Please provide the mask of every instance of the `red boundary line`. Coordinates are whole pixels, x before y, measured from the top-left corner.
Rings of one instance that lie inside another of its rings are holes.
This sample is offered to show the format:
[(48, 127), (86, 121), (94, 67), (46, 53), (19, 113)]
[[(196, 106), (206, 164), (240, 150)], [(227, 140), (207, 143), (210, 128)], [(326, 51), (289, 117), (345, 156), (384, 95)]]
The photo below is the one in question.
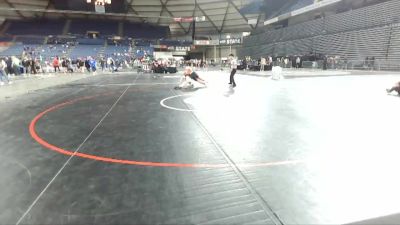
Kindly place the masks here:
[[(110, 93), (98, 95), (88, 96), (79, 98), (68, 101), (52, 106), (38, 114), (33, 118), (29, 125), (29, 131), (32, 138), (37, 142), (43, 146), (48, 149), (64, 155), (73, 156), (77, 156), (83, 158), (99, 161), (110, 163), (144, 166), (153, 167), (166, 167), (189, 168), (221, 168), (230, 167), (229, 164), (201, 164), (179, 163), (165, 163), (161, 162), (139, 161), (119, 159), (111, 158), (82, 153), (64, 149), (60, 147), (54, 145), (44, 140), (41, 136), (37, 134), (36, 129), (36, 125), (39, 120), (44, 116), (49, 113), (57, 110), (68, 105), (72, 105), (77, 102), (92, 99), (97, 97), (102, 96), (110, 95)], [(283, 161), (263, 163), (252, 163), (236, 164), (240, 167), (268, 167), (282, 165), (292, 165), (301, 163), (305, 162), (301, 160), (286, 160), (288, 161)]]

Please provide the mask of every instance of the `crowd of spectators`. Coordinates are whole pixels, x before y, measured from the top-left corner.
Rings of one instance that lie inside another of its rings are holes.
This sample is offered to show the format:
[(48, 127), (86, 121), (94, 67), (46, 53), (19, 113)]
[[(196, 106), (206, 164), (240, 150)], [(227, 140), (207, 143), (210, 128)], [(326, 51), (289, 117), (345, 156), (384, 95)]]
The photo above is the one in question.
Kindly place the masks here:
[[(44, 48), (24, 47), (24, 50), (20, 56), (7, 56), (0, 59), (0, 85), (9, 84), (9, 77), (13, 78), (21, 76), (28, 76), (36, 74), (51, 74), (84, 73), (95, 74), (98, 72), (115, 72), (123, 70), (135, 70), (147, 72), (164, 73), (177, 73), (177, 67), (182, 67), (186, 64), (180, 60), (168, 59), (160, 59), (156, 60), (150, 55), (145, 54), (139, 57), (125, 51), (112, 53), (107, 55), (89, 56), (85, 56), (74, 58), (66, 57), (66, 52), (69, 47), (68, 43), (61, 45), (49, 45)], [(49, 54), (43, 54), (48, 51), (56, 53), (60, 53), (61, 56), (48, 57)]]
[[(184, 58), (156, 59), (152, 58), (152, 52), (143, 50), (147, 48), (133, 48), (133, 45), (124, 47), (123, 43), (111, 43), (116, 46), (104, 54), (100, 54), (92, 56), (81, 56), (72, 58), (68, 56), (72, 49), (76, 48), (79, 44), (76, 39), (66, 38), (62, 39), (49, 37), (46, 45), (30, 45), (24, 46), (23, 51), (20, 56), (9, 56), (0, 58), (0, 85), (10, 83), (8, 77), (35, 74), (77, 73), (113, 72), (129, 69), (141, 72), (166, 73), (176, 73), (178, 69), (188, 66), (195, 68), (206, 68), (217, 65), (213, 60), (191, 59)], [(272, 66), (279, 66), (283, 68), (310, 68), (335, 69), (347, 66), (348, 62), (346, 57), (334, 56), (327, 56), (311, 52), (304, 55), (276, 56), (265, 56), (255, 59), (248, 57), (238, 60), (237, 70), (263, 71), (272, 70)], [(374, 68), (375, 61), (375, 57), (367, 57), (362, 63), (365, 68)], [(222, 61), (222, 66), (227, 62)]]

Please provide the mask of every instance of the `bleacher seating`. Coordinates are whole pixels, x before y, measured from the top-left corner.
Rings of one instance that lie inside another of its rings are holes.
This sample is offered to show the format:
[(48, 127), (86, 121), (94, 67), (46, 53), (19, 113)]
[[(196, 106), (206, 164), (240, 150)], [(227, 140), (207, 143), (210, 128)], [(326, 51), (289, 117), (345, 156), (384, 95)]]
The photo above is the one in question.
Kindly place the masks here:
[(76, 40), (79, 44), (84, 45), (103, 45), (105, 41), (104, 39), (95, 39), (83, 38), (79, 38)]
[(110, 45), (115, 45), (117, 43), (119, 45), (129, 46), (131, 44), (132, 40), (133, 39), (123, 38), (125, 39), (114, 40), (110, 38), (108, 39), (107, 40), (107, 44)]
[(134, 49), (133, 54), (135, 57), (142, 57), (146, 55), (153, 55), (154, 51), (154, 48), (150, 47), (136, 47), (138, 48)]
[(0, 51), (0, 56), (21, 56), (24, 48), (24, 45), (21, 43), (16, 43), (15, 45), (11, 46), (5, 50), (1, 52)]
[(356, 29), (383, 25), (392, 23), (399, 20), (399, 16), (398, 13), (400, 9), (400, 5), (398, 1), (390, 1), (370, 6), (334, 15), (327, 17), (325, 21), (326, 25), (325, 30), (329, 33), (352, 30)]
[(15, 41), (18, 42), (20, 42), (24, 44), (36, 44), (41, 45), (43, 44), (45, 39), (43, 38), (45, 37), (31, 36), (18, 36)]
[(11, 42), (13, 39), (13, 37), (9, 37), (7, 36), (5, 37), (0, 37), (0, 42)]
[(277, 30), (273, 29), (269, 29), (261, 33), (249, 36), (244, 38), (243, 46), (238, 53), (238, 57), (250, 56), (257, 57), (269, 55), (277, 56), (281, 56), (297, 54), (303, 54), (311, 52), (315, 52), (327, 55), (336, 55), (345, 56), (350, 60), (362, 60), (369, 56), (373, 56), (377, 59), (400, 59), (400, 48), (395, 48), (400, 45), (400, 28), (395, 24), (399, 22), (400, 1), (396, 0), (392, 0), (358, 9), (298, 24)]
[(141, 46), (145, 47), (146, 46), (150, 46), (152, 44), (156, 44), (156, 42), (154, 41), (149, 40), (137, 39), (139, 40), (135, 40), (134, 43), (135, 46)]
[[(65, 57), (69, 57), (73, 59), (82, 58), (89, 56), (96, 58), (101, 55), (106, 56), (119, 57), (117, 58), (125, 57), (129, 52), (132, 39), (124, 38), (117, 41), (118, 46), (111, 38), (105, 39), (102, 38), (94, 39), (85, 38), (79, 35), (71, 36), (50, 36), (46, 37), (29, 35), (30, 36), (6, 36), (0, 37), (0, 42), (6, 42), (1, 49), (0, 56), (21, 56), (24, 50), (29, 55), (33, 57), (40, 57), (45, 60), (50, 60), (56, 56), (61, 58)], [(140, 46), (136, 49), (145, 49), (148, 54), (153, 54), (153, 48), (149, 47), (149, 46), (152, 41), (142, 41), (140, 42), (146, 43), (147, 46)], [(143, 51), (141, 51), (137, 54), (143, 55)], [(132, 52), (136, 55), (136, 50)]]
[(97, 57), (97, 56), (99, 52), (103, 47), (102, 45), (77, 45), (71, 52), (69, 55), (70, 58), (75, 59), (81, 57), (85, 57), (89, 56), (93, 57)]
[(117, 56), (119, 54), (124, 54), (129, 52), (129, 46), (109, 46), (111, 45), (107, 46), (104, 50), (104, 54), (106, 57), (111, 56)]
[(149, 39), (162, 38), (166, 38), (167, 36), (169, 31), (169, 27), (153, 26), (146, 24), (128, 23), (124, 23), (124, 36), (128, 36), (134, 38), (145, 38)]
[(389, 50), (388, 54), (390, 59), (396, 61), (400, 62), (400, 24), (396, 24), (393, 28), (391, 37)]
[(60, 44), (57, 44), (53, 45), (46, 45), (42, 46), (42, 50), (41, 53), (40, 53), (43, 58), (48, 60), (55, 57), (56, 56), (61, 57), (65, 55), (67, 51), (67, 49), (65, 45)]
[(62, 34), (62, 31), (65, 24), (65, 20), (36, 20), (32, 21), (6, 21), (11, 24), (5, 32), (6, 34), (15, 35), (57, 35)]
[(40, 45), (30, 44), (26, 45), (21, 43), (16, 43), (15, 45), (11, 46), (7, 49), (1, 52), (0, 53), (1, 56), (21, 56), (24, 51), (27, 53), (25, 54), (32, 54), (33, 57), (37, 57), (41, 52), (40, 49), (39, 51)]
[(106, 21), (98, 20), (94, 21), (88, 20), (72, 20), (70, 26), (69, 33), (74, 34), (86, 34), (88, 30), (89, 31), (98, 31), (102, 36), (107, 35), (117, 35), (118, 33), (118, 22), (116, 21)]
[[(107, 20), (83, 20), (73, 19), (68, 24), (66, 20), (35, 20), (27, 21), (7, 20), (8, 27), (4, 32), (4, 34), (13, 35), (62, 35), (64, 31), (65, 34), (82, 35), (86, 35), (87, 31), (98, 31), (102, 37), (119, 35), (119, 22)], [(169, 31), (169, 27), (165, 26), (155, 26), (147, 24), (124, 22), (122, 28), (124, 32), (124, 36), (127, 36), (137, 38), (147, 38), (151, 39), (160, 38), (167, 38)], [(64, 28), (70, 28), (68, 29), (64, 30)]]
[(377, 59), (386, 59), (386, 51), (388, 48), (388, 44), (390, 27), (385, 26), (383, 27), (379, 27), (368, 29), (358, 30), (334, 34), (328, 35), (319, 36), (315, 38), (314, 49), (318, 52), (324, 53), (330, 55), (336, 55), (345, 56), (349, 59), (354, 60), (362, 60), (369, 56), (373, 56)]
[(314, 0), (295, 0), (297, 1), (294, 5), (293, 3), (291, 4), (286, 8), (282, 9), (281, 13), (278, 15), (281, 15), (297, 10), (305, 7), (314, 3)]

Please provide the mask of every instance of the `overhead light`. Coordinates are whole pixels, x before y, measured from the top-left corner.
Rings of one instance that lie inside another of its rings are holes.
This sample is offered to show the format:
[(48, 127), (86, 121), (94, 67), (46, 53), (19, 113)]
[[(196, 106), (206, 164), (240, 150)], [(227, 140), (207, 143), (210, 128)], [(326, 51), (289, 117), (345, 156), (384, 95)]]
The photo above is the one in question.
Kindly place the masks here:
[(229, 39), (232, 37), (229, 35), (227, 35), (226, 38)]

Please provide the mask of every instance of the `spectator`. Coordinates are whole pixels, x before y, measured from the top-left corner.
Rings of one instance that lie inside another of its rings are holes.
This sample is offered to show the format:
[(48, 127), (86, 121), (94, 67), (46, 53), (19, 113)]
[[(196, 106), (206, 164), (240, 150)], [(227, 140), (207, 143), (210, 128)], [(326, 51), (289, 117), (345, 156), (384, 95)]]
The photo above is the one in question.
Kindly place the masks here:
[(58, 56), (56, 56), (53, 60), (53, 66), (55, 74), (58, 68), (59, 73), (60, 71), (61, 73), (59, 65), (60, 64)]
[(110, 57), (108, 57), (107, 61), (107, 65), (110, 71), (110, 72), (114, 72), (116, 71), (115, 66), (115, 61)]
[(302, 59), (298, 56), (296, 59), (296, 68), (300, 68), (301, 60)]
[(101, 67), (103, 73), (105, 68), (105, 63), (106, 63), (104, 58), (103, 57), (100, 59), (100, 63)]
[(7, 66), (6, 69), (6, 71), (7, 75), (14, 74), (15, 74), (13, 71), (12, 65), (12, 61), (11, 57), (8, 57), (8, 59), (7, 57), (5, 61)]
[(37, 74), (36, 63), (34, 59), (30, 59), (32, 60), (29, 60), (29, 65), (28, 65), (30, 68), (30, 72), (34, 74)]
[(94, 74), (96, 72), (97, 68), (96, 62), (95, 59), (94, 59), (90, 57), (88, 61), (88, 63), (90, 67), (90, 72), (91, 70)]
[(372, 71), (375, 67), (375, 57), (374, 56), (370, 58), (370, 68)]
[(11, 59), (13, 71), (16, 76), (17, 76), (21, 74), (20, 66), (20, 62), (21, 62), (17, 57), (13, 56), (12, 55)]
[(7, 66), (6, 62), (2, 59), (0, 59), (0, 85), (4, 85), (6, 81), (9, 84), (13, 83), (10, 81), (9, 80), (7, 75), (5, 71), (5, 70)]
[(89, 73), (90, 71), (90, 66), (89, 62), (89, 58), (90, 57), (86, 58), (84, 63), (85, 67)]
[(326, 56), (324, 56), (323, 61), (323, 70), (327, 70), (328, 64), (328, 57)]
[(284, 64), (285, 68), (288, 68), (289, 60), (289, 59), (287, 56), (284, 60)]
[(42, 70), (46, 73), (51, 73), (51, 72), (53, 68), (52, 64), (48, 61), (45, 61), (44, 64), (44, 66)]
[(370, 62), (369, 57), (366, 57), (364, 63), (364, 67), (368, 69), (369, 69), (369, 60)]
[(30, 65), (29, 59), (25, 58), (23, 58), (22, 62), (21, 62), (24, 75), (25, 74), (31, 73), (30, 72), (30, 68), (29, 63)]
[(67, 68), (66, 59), (63, 57), (61, 61), (61, 69), (62, 67), (64, 74), (67, 70)]
[(260, 66), (260, 71), (265, 71), (266, 59), (263, 57), (261, 57)]
[(85, 69), (85, 61), (83, 61), (80, 57), (77, 62), (77, 67), (79, 71), (80, 69), (81, 73), (84, 73)]
[(67, 72), (73, 73), (72, 63), (70, 59), (65, 59), (66, 68)]

